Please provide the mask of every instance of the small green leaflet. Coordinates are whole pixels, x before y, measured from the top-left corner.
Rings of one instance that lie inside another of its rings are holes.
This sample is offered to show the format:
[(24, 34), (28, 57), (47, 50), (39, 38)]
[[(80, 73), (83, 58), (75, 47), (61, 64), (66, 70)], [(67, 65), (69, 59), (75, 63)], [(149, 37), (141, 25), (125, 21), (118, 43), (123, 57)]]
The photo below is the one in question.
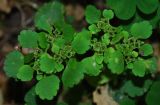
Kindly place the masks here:
[(150, 73), (155, 73), (157, 70), (157, 59), (154, 57), (151, 58), (146, 60), (145, 59), (145, 63), (146, 69), (150, 71)]
[(94, 24), (93, 24), (88, 27), (88, 28), (92, 34), (97, 34), (100, 30), (101, 29), (97, 29), (99, 28)]
[(55, 71), (55, 67), (56, 63), (52, 57), (50, 55), (46, 54), (42, 54), (40, 58), (40, 70), (46, 73), (51, 73)]
[(147, 21), (142, 21), (144, 22), (135, 23), (131, 26), (131, 30), (129, 31), (131, 31), (131, 35), (132, 35), (136, 38), (142, 39), (146, 39), (150, 37), (152, 33), (152, 25)]
[(54, 75), (50, 75), (52, 76), (48, 76), (40, 80), (36, 85), (35, 90), (37, 95), (39, 95), (39, 96), (42, 100), (47, 99), (48, 100), (52, 100), (54, 96), (58, 95), (57, 94), (58, 88), (59, 90), (59, 85), (60, 81), (58, 77)]
[(148, 56), (152, 54), (153, 54), (153, 49), (151, 45), (149, 44), (146, 44), (142, 45), (140, 49), (140, 53), (142, 53), (142, 56)]
[(18, 40), (20, 44), (23, 48), (34, 48), (38, 47), (38, 42), (37, 44), (38, 40), (38, 33), (35, 32), (31, 30), (23, 30), (22, 32), (21, 30), (19, 37), (18, 35)]
[(159, 104), (160, 100), (160, 90), (159, 92), (160, 86), (160, 81), (156, 81), (151, 87), (151, 88), (147, 95), (145, 100), (147, 104), (148, 105), (155, 105)]
[(115, 51), (115, 49), (111, 47), (110, 47), (106, 49), (104, 53), (104, 61), (107, 65), (110, 60), (112, 56), (112, 55)]
[(101, 11), (97, 9), (97, 8), (92, 5), (88, 5), (85, 11), (86, 21), (91, 24), (98, 22), (101, 16)]
[(145, 65), (144, 60), (138, 60), (133, 63), (133, 67), (132, 71), (135, 76), (143, 77), (145, 75), (146, 69)]
[(117, 50), (118, 51), (113, 52), (110, 56), (110, 58), (108, 62), (108, 68), (112, 70), (110, 71), (113, 73), (119, 74), (123, 72), (124, 70), (124, 60), (123, 56), (121, 52)]
[(38, 33), (38, 43), (40, 47), (44, 49), (47, 48), (48, 44), (47, 40), (46, 33), (42, 32), (40, 33)]
[(36, 100), (36, 98), (35, 87), (32, 87), (26, 94), (24, 98), (25, 102), (25, 105), (37, 105)]
[(77, 62), (76, 59), (70, 59), (63, 73), (62, 78), (63, 84), (65, 88), (72, 87), (80, 82), (80, 79), (81, 81), (84, 77), (85, 68), (84, 70), (83, 65), (81, 62)]
[(107, 34), (106, 32), (102, 37), (101, 39), (103, 43), (106, 43), (104, 44), (109, 45), (110, 41), (108, 32)]
[(65, 24), (65, 26), (64, 24), (62, 30), (63, 28), (63, 35), (65, 42), (71, 42), (73, 40), (75, 32), (74, 28), (70, 25), (69, 24)]
[(24, 56), (18, 51), (13, 51), (9, 53), (6, 57), (4, 64), (4, 70), (7, 76), (10, 77), (16, 78), (17, 76), (18, 71), (20, 67), (24, 65)]
[(77, 34), (72, 43), (72, 46), (75, 51), (79, 54), (84, 54), (90, 47), (91, 39), (91, 35), (89, 31), (83, 30), (83, 31)]
[(110, 20), (111, 19), (114, 17), (114, 14), (112, 10), (108, 10), (107, 9), (103, 10), (103, 16), (108, 19)]
[(98, 73), (100, 73), (103, 66), (102, 64), (97, 64), (102, 62), (102, 59), (101, 58), (96, 61), (96, 55), (92, 55), (94, 56), (88, 57), (86, 58), (81, 61), (82, 62), (85, 69), (85, 73), (88, 75), (92, 76), (96, 76), (100, 74)]
[(28, 65), (22, 65), (24, 66), (20, 67), (19, 71), (18, 69), (17, 78), (20, 79), (22, 81), (30, 81), (33, 77), (33, 69)]
[(61, 38), (56, 38), (58, 39), (55, 39), (52, 45), (52, 49), (51, 49), (53, 53), (58, 53), (61, 48), (62, 50), (65, 45), (65, 40)]

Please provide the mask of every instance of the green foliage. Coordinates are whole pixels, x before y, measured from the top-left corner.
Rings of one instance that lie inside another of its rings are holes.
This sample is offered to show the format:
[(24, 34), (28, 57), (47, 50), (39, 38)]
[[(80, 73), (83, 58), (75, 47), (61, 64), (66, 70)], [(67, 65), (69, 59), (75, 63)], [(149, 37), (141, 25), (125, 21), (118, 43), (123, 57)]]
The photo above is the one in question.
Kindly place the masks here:
[(140, 0), (142, 1), (136, 0), (107, 0), (107, 5), (109, 5), (114, 11), (117, 17), (124, 20), (127, 20), (134, 16), (136, 12), (136, 7), (142, 12), (145, 14), (150, 14), (157, 10), (159, 3), (159, 1), (157, 0)]
[(22, 81), (30, 81), (33, 77), (33, 69), (28, 65), (22, 65), (24, 66), (20, 67), (19, 71), (18, 69), (17, 78), (20, 79)]
[(46, 99), (49, 100), (53, 99), (53, 97), (57, 95), (57, 92), (59, 88), (59, 83), (60, 81), (58, 77), (54, 75), (50, 75), (52, 76), (48, 76), (40, 80), (36, 85), (35, 90), (37, 95), (39, 95), (39, 96), (42, 100)]
[[(43, 100), (52, 100), (56, 96), (60, 86), (61, 81), (64, 88), (70, 88), (77, 84), (86, 77), (93, 77), (97, 78), (98, 84), (104, 84), (107, 82), (114, 80), (120, 75), (127, 77), (127, 75), (132, 75), (144, 78), (145, 74), (152, 74), (156, 72), (157, 65), (156, 60), (153, 56), (153, 49), (150, 44), (146, 44), (144, 40), (150, 37), (152, 33), (152, 27), (148, 21), (139, 22), (133, 24), (129, 32), (122, 27), (121, 26), (115, 27), (110, 24), (110, 20), (114, 17), (113, 11), (105, 9), (102, 12), (95, 7), (91, 5), (87, 6), (85, 12), (86, 22), (88, 22), (89, 26), (85, 28), (83, 28), (80, 32), (76, 32), (72, 25), (66, 23), (64, 17), (64, 9), (62, 4), (58, 2), (52, 2), (46, 4), (40, 8), (36, 14), (35, 18), (35, 22), (36, 30), (27, 30), (21, 31), (18, 40), (22, 48), (30, 48), (32, 51), (27, 54), (23, 54), (18, 51), (14, 51), (8, 54), (5, 61), (4, 65), (4, 69), (7, 75), (16, 79), (23, 81), (29, 81), (35, 78), (37, 83), (35, 87), (28, 92), (25, 98), (26, 105), (35, 105), (35, 96), (37, 95)], [(113, 9), (117, 16), (122, 16), (121, 19), (127, 19), (135, 14), (136, 7), (133, 5), (137, 5), (136, 0), (133, 0), (132, 5), (130, 0), (113, 0), (109, 0), (109, 5), (114, 5), (113, 8), (123, 8), (121, 9)], [(149, 88), (152, 82), (145, 82), (144, 86), (142, 87), (135, 86), (130, 80), (124, 84), (122, 91), (124, 93), (131, 97), (142, 96)], [(122, 105), (133, 105), (136, 103), (130, 100), (131, 99), (127, 97), (119, 103)], [(150, 12), (155, 11), (156, 6), (154, 6)], [(122, 11), (129, 7), (128, 12)], [(124, 6), (123, 2), (127, 2), (128, 4)], [(148, 14), (147, 9), (143, 11)], [(137, 7), (140, 8), (145, 8), (145, 4), (144, 7)], [(94, 85), (96, 84), (94, 81)], [(139, 4), (142, 5), (143, 3)]]
[(4, 70), (9, 78), (10, 77), (16, 78), (17, 76), (18, 71), (20, 68), (20, 67), (24, 65), (24, 56), (18, 51), (12, 51), (14, 52), (10, 52), (7, 56), (4, 64)]
[(160, 82), (158, 81), (154, 83), (151, 88), (146, 97), (146, 101), (147, 105), (155, 105), (159, 103), (160, 97), (160, 90), (159, 92), (160, 86)]
[(98, 22), (101, 16), (101, 14), (100, 10), (99, 10), (95, 7), (92, 5), (88, 5), (85, 12), (86, 20), (88, 23), (92, 24)]

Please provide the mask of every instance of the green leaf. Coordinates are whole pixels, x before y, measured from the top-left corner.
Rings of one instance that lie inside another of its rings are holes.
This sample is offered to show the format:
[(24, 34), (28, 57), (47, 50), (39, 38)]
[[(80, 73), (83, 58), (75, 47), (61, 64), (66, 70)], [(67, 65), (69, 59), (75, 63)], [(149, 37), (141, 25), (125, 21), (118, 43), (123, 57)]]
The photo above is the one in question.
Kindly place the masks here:
[(60, 48), (57, 44), (53, 43), (52, 46), (51, 51), (54, 53), (58, 54), (58, 53), (60, 49)]
[(24, 56), (18, 51), (13, 51), (9, 53), (6, 57), (4, 64), (4, 70), (7, 76), (10, 77), (16, 78), (17, 76), (18, 71), (20, 67), (24, 65)]
[(99, 54), (95, 55), (95, 57), (96, 63), (101, 64), (102, 64), (104, 58), (103, 55), (97, 55)]
[(109, 62), (111, 58), (113, 53), (115, 52), (114, 48), (110, 47), (106, 49), (104, 53), (104, 61), (107, 65), (108, 63)]
[(55, 66), (56, 62), (54, 60), (51, 56), (47, 54), (43, 54), (42, 56), (41, 54), (40, 61), (40, 70), (46, 73), (51, 73), (55, 71)]
[(90, 32), (89, 32), (85, 30), (83, 30), (83, 31), (77, 34), (72, 43), (72, 46), (75, 51), (79, 54), (84, 54), (88, 49), (89, 51), (91, 40), (91, 36)]
[(101, 39), (103, 43), (106, 43), (104, 44), (109, 45), (110, 41), (108, 32), (107, 34), (106, 32), (102, 37)]
[(88, 5), (85, 11), (86, 21), (90, 24), (92, 24), (98, 22), (101, 16), (101, 14), (100, 10), (99, 10), (95, 7), (92, 5)]
[(138, 60), (133, 63), (133, 67), (132, 71), (135, 76), (143, 77), (145, 75), (146, 69), (145, 64), (143, 60)]
[(102, 64), (98, 64), (96, 60), (96, 56), (94, 55), (90, 57), (88, 57), (86, 58), (81, 61), (82, 62), (85, 69), (85, 73), (88, 75), (92, 76), (96, 76), (100, 74), (98, 73), (100, 73), (103, 66)]
[(36, 100), (36, 98), (35, 87), (32, 87), (26, 94), (24, 98), (25, 102), (25, 105), (37, 105)]
[(130, 80), (126, 82), (122, 88), (122, 90), (123, 92), (128, 94), (130, 97), (134, 97), (143, 95), (144, 93), (144, 92), (143, 88), (138, 87), (133, 84), (132, 81), (131, 82)]
[(158, 81), (154, 83), (150, 89), (150, 90), (147, 95), (145, 100), (147, 104), (148, 105), (155, 105), (159, 104), (160, 98), (160, 90), (159, 92), (160, 86), (160, 81)]
[(56, 71), (54, 72), (60, 72), (64, 69), (64, 65), (59, 63), (56, 63), (55, 66)]
[(52, 76), (48, 76), (40, 80), (36, 85), (35, 90), (37, 95), (39, 95), (39, 96), (42, 100), (47, 99), (48, 100), (52, 100), (54, 96), (58, 95), (57, 94), (58, 88), (59, 90), (59, 85), (60, 81), (58, 77), (54, 75), (50, 75)]
[(100, 28), (99, 30), (98, 27), (94, 24), (93, 24), (89, 26), (89, 29), (92, 34), (98, 34), (96, 33), (100, 32)]
[(24, 55), (24, 61), (25, 65), (26, 63), (30, 63), (33, 59), (34, 58), (34, 54), (33, 53), (29, 53), (29, 54)]
[(38, 33), (35, 32), (31, 30), (23, 30), (22, 32), (21, 30), (19, 37), (18, 35), (18, 40), (20, 44), (23, 48), (34, 48), (38, 47), (38, 42), (37, 44), (38, 38)]
[(56, 38), (53, 43), (52, 45), (52, 49), (51, 49), (53, 53), (58, 53), (60, 49), (63, 49), (65, 45), (65, 40), (61, 38)]
[(46, 33), (40, 32), (42, 33), (38, 33), (38, 43), (40, 47), (44, 49), (47, 48), (48, 44), (47, 40)]
[(120, 33), (121, 34), (115, 34), (111, 41), (112, 44), (115, 44), (119, 42), (123, 37), (124, 36)]
[(63, 27), (63, 35), (65, 42), (71, 42), (73, 40), (75, 32), (74, 28), (70, 25), (69, 24), (65, 24)]
[(42, 29), (49, 32), (50, 34), (52, 31), (52, 27), (50, 26), (55, 25), (56, 27), (60, 27), (63, 26), (64, 22), (64, 16), (63, 18), (64, 9), (63, 5), (61, 3), (57, 2), (50, 2), (52, 3), (48, 3), (42, 6), (38, 11), (35, 16), (35, 19), (34, 19), (36, 27), (39, 27), (37, 28)]
[(137, 6), (140, 10), (141, 11), (146, 14), (149, 14), (154, 12), (154, 10), (155, 12), (158, 7), (159, 3), (159, 1), (157, 0), (137, 0)]
[(151, 73), (155, 73), (156, 72), (158, 67), (156, 66), (158, 66), (157, 63), (157, 59), (154, 57), (151, 58), (146, 60), (145, 61), (146, 70), (147, 68)]
[(126, 20), (127, 20), (134, 16), (134, 15), (136, 11), (136, 4), (137, 0), (107, 0), (107, 6), (108, 4), (110, 8), (111, 7), (114, 11), (116, 16), (121, 19)]
[(146, 39), (150, 37), (152, 33), (152, 27), (148, 21), (142, 21), (144, 22), (135, 23), (132, 25), (131, 30), (131, 34), (136, 38), (142, 39)]
[(111, 19), (114, 17), (114, 14), (112, 10), (107, 10), (106, 8), (103, 12), (103, 16), (108, 19), (110, 20)]
[(110, 71), (113, 73), (119, 74), (123, 72), (124, 70), (124, 60), (123, 56), (121, 52), (117, 50), (118, 51), (113, 52), (110, 56), (108, 63), (108, 68), (112, 70)]
[(78, 62), (74, 59), (70, 59), (63, 73), (62, 78), (63, 83), (65, 88), (72, 87), (80, 82), (84, 77), (84, 72), (85, 68), (84, 70), (82, 63)]
[(142, 56), (148, 56), (152, 54), (153, 54), (153, 49), (151, 45), (149, 44), (146, 44), (142, 45), (140, 49), (140, 53), (142, 53)]
[(18, 69), (17, 78), (20, 79), (22, 81), (28, 81), (32, 80), (33, 76), (33, 72), (34, 72), (32, 68), (28, 65), (22, 65), (24, 66), (20, 67), (19, 71)]

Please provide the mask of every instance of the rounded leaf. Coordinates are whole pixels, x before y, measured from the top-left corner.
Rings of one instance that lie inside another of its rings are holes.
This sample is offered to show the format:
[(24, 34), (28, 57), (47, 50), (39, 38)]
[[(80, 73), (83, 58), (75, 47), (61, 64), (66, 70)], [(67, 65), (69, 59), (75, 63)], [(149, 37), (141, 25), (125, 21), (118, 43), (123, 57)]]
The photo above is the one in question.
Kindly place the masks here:
[(60, 81), (58, 77), (54, 75), (52, 75), (47, 77), (46, 77), (40, 80), (36, 85), (35, 90), (37, 95), (39, 95), (39, 96), (42, 100), (47, 99), (48, 100), (52, 100), (54, 96), (58, 95), (57, 94), (58, 88), (59, 90), (59, 85)]
[(92, 5), (88, 5), (85, 11), (86, 21), (91, 24), (98, 22), (101, 16), (101, 14), (100, 10), (97, 9), (97, 8)]
[(31, 30), (23, 30), (22, 32), (21, 30), (19, 37), (18, 35), (18, 40), (20, 44), (23, 48), (34, 48), (38, 47), (38, 33), (35, 32)]
[(152, 33), (152, 25), (147, 21), (142, 21), (144, 22), (134, 23), (131, 27), (131, 34), (136, 38), (142, 39), (146, 39), (150, 37)]
[(24, 65), (18, 70), (17, 77), (17, 78), (21, 80), (22, 81), (30, 81), (33, 77), (33, 72), (34, 72), (32, 68), (28, 65)]
[(127, 20), (134, 16), (134, 15), (136, 11), (136, 0), (107, 0), (107, 5), (109, 5), (114, 11), (116, 16), (121, 19), (126, 20)]
[(103, 16), (108, 19), (110, 20), (111, 19), (114, 17), (114, 14), (112, 10), (107, 10), (106, 8), (103, 12)]
[(7, 76), (10, 77), (16, 78), (17, 76), (18, 71), (20, 67), (24, 65), (24, 56), (18, 51), (13, 51), (9, 53), (6, 57), (4, 64), (4, 70)]
[(140, 10), (141, 11), (146, 14), (149, 14), (155, 11), (156, 11), (157, 7), (158, 9), (159, 1), (157, 0), (138, 0), (137, 2), (137, 6)]
[(140, 54), (141, 52), (142, 56), (147, 56), (153, 54), (153, 49), (151, 45), (149, 44), (145, 44), (143, 45), (142, 45), (140, 49)]

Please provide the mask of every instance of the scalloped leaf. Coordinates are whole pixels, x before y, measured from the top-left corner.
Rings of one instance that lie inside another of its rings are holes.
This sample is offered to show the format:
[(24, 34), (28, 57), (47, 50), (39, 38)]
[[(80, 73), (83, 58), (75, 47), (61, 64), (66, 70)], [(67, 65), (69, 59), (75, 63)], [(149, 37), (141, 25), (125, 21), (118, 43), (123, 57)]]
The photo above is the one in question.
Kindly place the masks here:
[(138, 1), (134, 0), (107, 0), (107, 5), (109, 5), (114, 11), (116, 16), (121, 19), (126, 20), (127, 20), (134, 16), (134, 15), (136, 11), (136, 2)]
[(23, 30), (22, 32), (21, 30), (19, 37), (18, 35), (18, 40), (20, 44), (23, 48), (37, 48), (38, 46), (38, 33), (35, 32), (31, 30)]
[(144, 60), (138, 60), (133, 63), (133, 67), (132, 71), (135, 76), (143, 77), (145, 75), (146, 69)]
[(110, 56), (110, 57), (108, 61), (108, 68), (112, 70), (110, 71), (113, 73), (119, 74), (123, 72), (124, 70), (124, 60), (123, 55), (120, 51), (117, 51), (113, 52)]
[(131, 30), (130, 30), (132, 35), (136, 38), (142, 39), (146, 39), (150, 37), (152, 33), (152, 25), (147, 21), (142, 21), (144, 22), (135, 23), (131, 26)]
[(42, 54), (40, 58), (40, 70), (46, 73), (51, 73), (55, 71), (56, 70), (55, 67), (56, 63), (52, 57), (48, 54)]
[(88, 49), (89, 51), (91, 40), (91, 35), (89, 31), (83, 30), (83, 31), (77, 34), (72, 43), (72, 46), (75, 51), (79, 54), (84, 54)]
[(63, 73), (62, 78), (63, 83), (65, 88), (72, 87), (80, 82), (84, 77), (84, 73), (85, 69), (83, 68), (83, 64), (79, 62), (76, 61), (76, 59), (70, 59)]
[(7, 76), (10, 77), (16, 78), (17, 76), (18, 71), (20, 67), (24, 65), (24, 56), (18, 51), (13, 51), (9, 53), (6, 57), (4, 64), (4, 70)]
[(114, 17), (114, 14), (112, 10), (108, 10), (107, 9), (103, 10), (103, 16), (108, 19), (110, 20), (111, 19)]
[(20, 67), (19, 71), (18, 69), (17, 78), (20, 79), (22, 81), (28, 81), (32, 80), (33, 76), (33, 72), (34, 72), (32, 68), (28, 65), (22, 65), (24, 66)]
[(156, 81), (151, 87), (150, 90), (147, 95), (145, 100), (147, 104), (148, 105), (157, 105), (158, 102), (159, 104), (160, 96), (160, 90), (159, 92), (160, 86), (160, 81)]
[(149, 44), (145, 44), (140, 47), (140, 52), (142, 55), (143, 56), (148, 56), (152, 54), (153, 54), (153, 47)]
[(55, 25), (57, 27), (63, 26), (64, 22), (64, 16), (63, 18), (64, 9), (63, 5), (61, 3), (57, 2), (50, 2), (52, 3), (48, 3), (42, 6), (38, 11), (35, 16), (35, 19), (34, 19), (36, 27), (39, 27), (37, 28), (42, 29), (49, 32), (50, 34), (52, 31), (52, 27), (50, 26)]
[(86, 21), (91, 24), (98, 22), (101, 16), (101, 11), (96, 8), (96, 7), (92, 5), (88, 5), (85, 11)]
[[(90, 76), (96, 76), (100, 74), (98, 73), (100, 73), (103, 66), (102, 64), (98, 64), (96, 58), (96, 57), (94, 54), (93, 56), (85, 58), (80, 62), (82, 62), (85, 69), (85, 73)], [(98, 60), (98, 62), (99, 62), (99, 61)], [(101, 62), (101, 61), (100, 60), (100, 62)]]
[(149, 14), (154, 12), (155, 10), (156, 12), (157, 7), (158, 9), (159, 1), (157, 0), (138, 0), (137, 2), (137, 6), (140, 10), (141, 11), (146, 14)]
[(36, 100), (36, 98), (35, 87), (32, 87), (26, 94), (24, 98), (25, 102), (25, 105), (37, 105)]
[(47, 99), (48, 100), (52, 100), (55, 95), (56, 97), (59, 87), (59, 85), (60, 81), (58, 77), (54, 75), (50, 75), (52, 76), (48, 76), (40, 80), (36, 85), (35, 90), (37, 95), (39, 95), (39, 96), (42, 100)]

